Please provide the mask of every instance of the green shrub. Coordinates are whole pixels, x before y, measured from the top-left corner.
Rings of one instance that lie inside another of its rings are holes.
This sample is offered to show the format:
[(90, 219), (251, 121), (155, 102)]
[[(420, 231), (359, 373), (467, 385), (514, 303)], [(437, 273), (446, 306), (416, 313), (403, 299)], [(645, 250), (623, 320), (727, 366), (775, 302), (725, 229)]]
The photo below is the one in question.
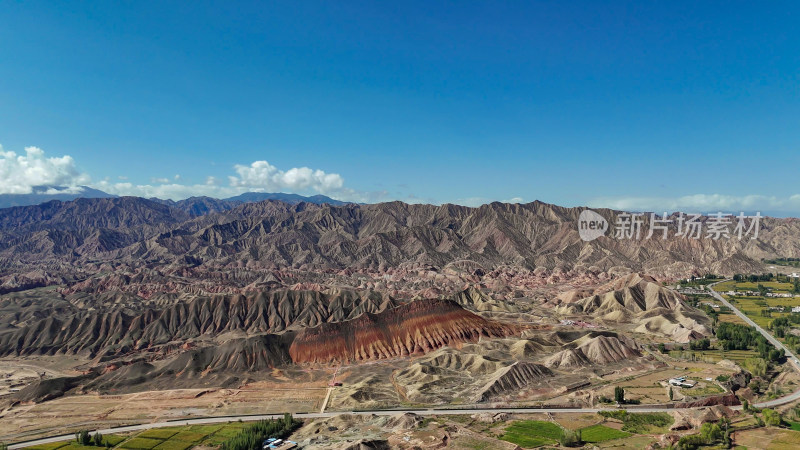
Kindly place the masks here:
[(761, 411), (764, 417), (764, 421), (767, 425), (774, 426), (780, 426), (782, 422), (782, 418), (780, 414), (776, 411), (772, 409), (766, 408)]
[(568, 430), (564, 430), (561, 437), (559, 441), (562, 446), (567, 447), (576, 447), (582, 444), (582, 438), (580, 429), (576, 431)]
[(702, 437), (706, 444), (712, 444), (717, 441), (722, 439), (723, 434), (720, 428), (717, 424), (708, 423), (704, 423), (700, 429), (700, 436)]
[(680, 438), (677, 445), (678, 449), (686, 450), (690, 450), (697, 449), (706, 444), (706, 443), (702, 436), (698, 435), (688, 435)]
[(743, 364), (748, 371), (754, 375), (759, 377), (763, 377), (766, 373), (767, 369), (767, 362), (762, 358), (746, 358), (743, 362)]

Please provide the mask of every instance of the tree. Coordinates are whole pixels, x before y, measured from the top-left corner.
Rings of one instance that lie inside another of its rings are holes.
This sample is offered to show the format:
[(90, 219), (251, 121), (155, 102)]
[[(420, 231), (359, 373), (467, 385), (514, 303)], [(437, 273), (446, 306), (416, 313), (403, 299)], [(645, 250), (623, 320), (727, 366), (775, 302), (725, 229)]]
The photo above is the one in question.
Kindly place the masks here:
[(760, 358), (746, 358), (744, 362), (744, 366), (755, 376), (761, 377), (765, 376), (767, 369), (767, 363), (764, 359)]
[(705, 442), (701, 435), (688, 435), (680, 438), (677, 445), (676, 449), (696, 449), (705, 444)]
[(669, 387), (669, 391), (668, 393), (670, 402), (671, 401), (673, 401), (674, 395), (672, 387)]
[(614, 396), (615, 402), (619, 404), (624, 404), (625, 402), (624, 395), (624, 388), (617, 386), (614, 391)]
[(706, 338), (695, 340), (694, 340), (690, 342), (690, 349), (693, 350), (708, 350), (710, 347), (710, 339)]
[(723, 416), (719, 419), (718, 424), (721, 430), (728, 430), (731, 424), (731, 420), (727, 417)]
[(722, 439), (722, 432), (719, 425), (710, 423), (704, 423), (700, 429), (700, 435), (703, 440), (706, 444), (712, 444), (717, 441)]
[(763, 417), (764, 415), (764, 420), (767, 425), (774, 426), (780, 426), (782, 422), (782, 418), (779, 412), (768, 408), (762, 410)]
[(565, 447), (575, 447), (581, 445), (582, 441), (581, 432), (580, 430), (572, 431), (574, 430), (565, 429), (560, 440), (561, 445)]
[(777, 362), (784, 357), (784, 353), (782, 349), (776, 349), (774, 348), (770, 350), (769, 349), (768, 356), (769, 361), (773, 362)]
[(93, 444), (96, 446), (100, 447), (104, 446), (103, 439), (103, 437), (100, 432), (96, 432), (93, 437)]
[(260, 450), (262, 446), (262, 442), (269, 437), (281, 438), (282, 439), (288, 437), (302, 422), (293, 419), (291, 415), (286, 415), (281, 419), (276, 419), (262, 420), (246, 426), (237, 435), (233, 436), (221, 444), (220, 450)]
[(658, 349), (660, 353), (664, 354), (668, 352), (667, 351), (666, 347), (664, 343), (659, 343), (658, 345)]
[(744, 412), (749, 412), (749, 403), (747, 399), (742, 399), (742, 407)]
[(88, 431), (88, 430), (83, 429), (85, 430), (81, 430), (76, 433), (76, 442), (80, 444), (85, 446), (89, 446), (92, 445), (92, 439)]

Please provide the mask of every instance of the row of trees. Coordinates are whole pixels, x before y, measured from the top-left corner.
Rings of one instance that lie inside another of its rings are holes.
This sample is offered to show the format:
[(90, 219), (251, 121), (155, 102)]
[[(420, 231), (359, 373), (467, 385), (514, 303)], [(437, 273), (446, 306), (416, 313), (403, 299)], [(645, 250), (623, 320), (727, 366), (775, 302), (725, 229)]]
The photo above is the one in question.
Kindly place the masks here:
[(81, 430), (75, 433), (76, 443), (86, 446), (96, 446), (100, 447), (111, 448), (112, 446), (108, 441), (104, 439), (101, 433), (97, 432), (92, 436), (88, 430)]
[[(756, 408), (750, 405), (748, 401), (745, 398), (742, 402), (743, 411), (746, 413), (751, 413), (761, 427), (767, 425), (776, 427), (785, 425), (783, 418), (780, 412), (769, 408), (761, 409)], [(758, 417), (758, 413), (762, 413), (762, 417)]]
[(711, 348), (711, 341), (707, 337), (706, 338), (694, 340), (689, 343), (690, 350), (707, 350)]
[(699, 434), (683, 436), (678, 442), (676, 448), (679, 449), (695, 449), (706, 446), (722, 443), (724, 448), (730, 448), (732, 444), (729, 427), (730, 427), (730, 420), (724, 417), (717, 423), (705, 423), (701, 426)]
[(745, 350), (752, 349), (757, 351), (761, 357), (770, 362), (776, 362), (784, 357), (784, 352), (771, 345), (758, 331), (751, 327), (743, 325), (723, 322), (716, 328), (716, 335), (721, 345), (724, 350)]
[(287, 437), (296, 429), (300, 426), (302, 422), (294, 419), (291, 414), (286, 413), (283, 419), (277, 419), (263, 420), (247, 426), (238, 434), (224, 442), (221, 446), (221, 450), (261, 450), (263, 441), (271, 437), (283, 439)]
[[(792, 279), (786, 275), (780, 274), (765, 273), (760, 275), (752, 274), (748, 275), (740, 274), (735, 274), (732, 279), (737, 282), (746, 282), (755, 283), (772, 281), (785, 282), (793, 283), (792, 293), (800, 293), (800, 279), (796, 278)], [(761, 284), (757, 285), (760, 295), (764, 295), (771, 290)]]
[(770, 259), (764, 260), (765, 263), (770, 264), (774, 264), (790, 266), (795, 267), (800, 267), (800, 258), (779, 258), (775, 259)]
[(775, 319), (769, 323), (769, 327), (778, 338), (784, 339), (785, 344), (792, 348), (796, 352), (800, 352), (800, 337), (793, 334), (789, 333), (790, 329), (800, 324), (800, 313), (791, 313), (789, 315)]
[(766, 273), (758, 275), (754, 274), (747, 275), (739, 274), (735, 274), (732, 279), (737, 282), (743, 282), (745, 281), (753, 283), (759, 282), (772, 281), (775, 277), (775, 275), (771, 273)]

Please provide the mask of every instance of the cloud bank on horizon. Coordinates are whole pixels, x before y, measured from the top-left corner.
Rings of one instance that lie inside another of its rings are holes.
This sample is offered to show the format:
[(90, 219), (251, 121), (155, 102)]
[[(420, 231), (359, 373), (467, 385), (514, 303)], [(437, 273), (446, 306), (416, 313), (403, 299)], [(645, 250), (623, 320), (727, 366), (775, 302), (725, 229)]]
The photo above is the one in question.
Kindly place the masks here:
[[(227, 184), (213, 176), (208, 176), (203, 183), (184, 184), (180, 175), (151, 178), (150, 184), (138, 184), (127, 181), (127, 176), (119, 175), (117, 182), (107, 178), (96, 181), (80, 170), (74, 159), (68, 155), (56, 157), (47, 156), (41, 148), (26, 146), (24, 154), (4, 150), (0, 145), (0, 194), (30, 194), (44, 186), (60, 188), (49, 193), (80, 192), (81, 186), (88, 186), (115, 195), (126, 195), (178, 200), (194, 196), (205, 196), (224, 198), (247, 192), (289, 192), (301, 194), (323, 194), (339, 200), (369, 203), (393, 200), (400, 200), (410, 203), (440, 203), (433, 200), (410, 195), (403, 199), (389, 198), (387, 191), (373, 192), (359, 191), (346, 187), (344, 178), (339, 174), (306, 167), (298, 167), (282, 170), (264, 160), (254, 161), (248, 165), (236, 164), (232, 167), (235, 174), (227, 177)], [(715, 212), (762, 211), (796, 215), (800, 210), (800, 193), (784, 197), (757, 195), (738, 196), (717, 194), (697, 194), (671, 198), (665, 197), (598, 197), (587, 200), (576, 199), (593, 208), (608, 208), (627, 211), (668, 212)], [(456, 199), (452, 203), (473, 207), (494, 201), (509, 203), (521, 203), (525, 200), (519, 196), (506, 199), (493, 199), (482, 197), (468, 197)]]
[(719, 212), (730, 213), (763, 211), (769, 213), (797, 213), (800, 209), (800, 193), (785, 197), (758, 195), (750, 195), (738, 196), (715, 194), (694, 194), (674, 198), (658, 197), (595, 198), (589, 201), (587, 207), (606, 208), (625, 211), (666, 213), (677, 212), (708, 213)]
[(90, 178), (79, 171), (73, 158), (67, 155), (60, 157), (46, 157), (42, 149), (35, 147), (26, 147), (24, 155), (19, 155), (12, 151), (4, 151), (0, 145), (0, 194), (27, 194), (32, 193), (34, 187), (41, 186), (62, 186), (74, 188), (89, 182)]
[(246, 192), (290, 192), (304, 194), (321, 194), (345, 201), (366, 202), (379, 200), (387, 194), (383, 192), (364, 192), (347, 188), (341, 175), (307, 167), (298, 167), (282, 170), (263, 160), (255, 161), (248, 165), (237, 164), (232, 167), (236, 175), (228, 176), (228, 183), (224, 184), (216, 177), (208, 176), (203, 183), (189, 184), (180, 183), (181, 176), (151, 178), (151, 184), (137, 184), (126, 181), (127, 177), (119, 176), (120, 181), (112, 181), (109, 177), (95, 182), (87, 173), (81, 172), (72, 156), (48, 157), (42, 149), (35, 147), (25, 147), (25, 154), (18, 154), (12, 151), (4, 151), (0, 145), (0, 194), (30, 194), (42, 187), (59, 187), (58, 193), (80, 192), (81, 186), (88, 186), (115, 195), (166, 198), (176, 200), (202, 195), (220, 198), (230, 197)]

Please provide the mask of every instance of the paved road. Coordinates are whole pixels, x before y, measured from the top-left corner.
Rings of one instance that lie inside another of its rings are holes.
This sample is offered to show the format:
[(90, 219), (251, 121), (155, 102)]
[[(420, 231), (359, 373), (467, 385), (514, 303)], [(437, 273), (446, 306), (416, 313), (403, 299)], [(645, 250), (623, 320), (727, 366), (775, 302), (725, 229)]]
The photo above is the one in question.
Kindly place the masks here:
[[(617, 408), (480, 408), (478, 409), (442, 409), (359, 411), (351, 414), (366, 415), (392, 415), (402, 413), (413, 413), (419, 415), (455, 415), (505, 412), (510, 413), (593, 413), (610, 410)], [(102, 434), (109, 434), (144, 430), (163, 427), (204, 424), (224, 423), (238, 420), (249, 421), (284, 417), (280, 415), (255, 415), (213, 417), (181, 420), (126, 426), (97, 430)], [(712, 296), (719, 300), (747, 323), (755, 328), (778, 348), (784, 349), (791, 365), (800, 372), (800, 362), (794, 354), (780, 342), (750, 319), (726, 300), (713, 289), (714, 283), (708, 286)], [(35, 445), (48, 444), (73, 439), (75, 434), (68, 434), (29, 441), (7, 446), (11, 450), (18, 449)], [(753, 405), (760, 408), (782, 405), (800, 399), (800, 389), (792, 394), (773, 400)], [(630, 406), (627, 410), (639, 412), (660, 412), (673, 409), (666, 405), (644, 405), (640, 407)], [(298, 413), (293, 416), (302, 419), (330, 418), (344, 413), (342, 412), (327, 412), (325, 413)], [(731, 409), (740, 409), (735, 407)]]
[[(713, 289), (716, 284), (730, 280), (725, 280), (720, 282), (711, 284), (708, 287), (712, 296), (734, 312), (738, 316), (744, 320), (747, 324), (753, 327), (758, 331), (771, 343), (778, 349), (783, 349), (791, 367), (800, 372), (800, 361), (794, 353), (782, 343), (748, 317), (742, 312)], [(791, 402), (800, 399), (800, 389), (791, 394), (780, 398), (755, 404), (754, 406), (761, 408), (777, 406)]]
[[(411, 413), (419, 415), (468, 415), (484, 413), (494, 414), (503, 412), (510, 413), (593, 413), (604, 411), (616, 410), (617, 408), (489, 408), (467, 409), (432, 409), (410, 410), (389, 410), (349, 412), (349, 414), (386, 416), (404, 413)], [(283, 418), (283, 414), (277, 415), (261, 415), (227, 416), (190, 419), (117, 427), (91, 431), (92, 436), (98, 430), (102, 435), (145, 430), (164, 427), (205, 424), (225, 423), (239, 420), (250, 421), (278, 418)], [(75, 434), (68, 434), (24, 442), (7, 446), (9, 450), (13, 450), (36, 445), (48, 444), (73, 439)], [(292, 415), (299, 419), (305, 419), (328, 418), (337, 416), (348, 412), (328, 412), (324, 413), (297, 413)], [(666, 406), (658, 405), (646, 406), (633, 406), (628, 408), (629, 411), (643, 412), (661, 412), (674, 409)]]
[(718, 300), (731, 309), (734, 313), (745, 321), (749, 325), (753, 327), (758, 331), (771, 343), (778, 349), (783, 349), (787, 358), (789, 363), (797, 370), (800, 372), (800, 361), (792, 351), (768, 332), (761, 327), (718, 293), (712, 287), (718, 283), (709, 285), (709, 290), (713, 297)]

